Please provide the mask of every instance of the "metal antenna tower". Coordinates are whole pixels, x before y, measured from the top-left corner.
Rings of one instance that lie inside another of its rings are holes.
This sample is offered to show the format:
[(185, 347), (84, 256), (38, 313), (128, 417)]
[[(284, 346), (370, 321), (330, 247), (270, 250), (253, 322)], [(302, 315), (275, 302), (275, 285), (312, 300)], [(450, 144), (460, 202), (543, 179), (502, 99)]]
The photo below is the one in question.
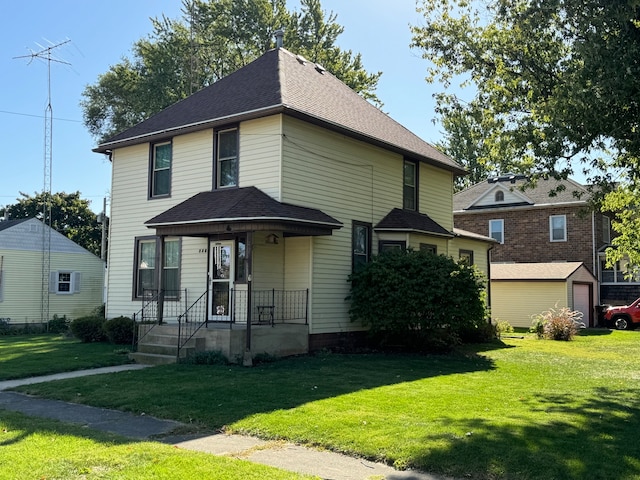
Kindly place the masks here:
[(51, 241), (51, 186), (52, 164), (52, 133), (53, 113), (51, 99), (51, 63), (53, 62), (70, 65), (70, 63), (54, 57), (51, 52), (71, 41), (67, 40), (62, 42), (45, 46), (36, 44), (41, 50), (32, 52), (28, 55), (20, 56), (13, 58), (28, 58), (30, 63), (35, 59), (40, 59), (47, 62), (47, 104), (45, 108), (44, 121), (44, 170), (42, 218), (43, 225), (42, 242), (42, 267), (41, 290), (41, 320), (43, 324), (49, 321), (49, 288)]

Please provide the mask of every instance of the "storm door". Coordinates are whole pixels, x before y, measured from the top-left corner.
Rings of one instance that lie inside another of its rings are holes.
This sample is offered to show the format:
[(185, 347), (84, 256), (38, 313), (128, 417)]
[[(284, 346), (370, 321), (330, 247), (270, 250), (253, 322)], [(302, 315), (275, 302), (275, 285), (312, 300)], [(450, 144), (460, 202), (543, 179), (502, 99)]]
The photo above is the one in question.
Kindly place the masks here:
[(208, 321), (230, 321), (232, 313), (231, 291), (234, 277), (234, 242), (230, 241), (210, 241), (209, 256), (209, 294), (208, 317)]

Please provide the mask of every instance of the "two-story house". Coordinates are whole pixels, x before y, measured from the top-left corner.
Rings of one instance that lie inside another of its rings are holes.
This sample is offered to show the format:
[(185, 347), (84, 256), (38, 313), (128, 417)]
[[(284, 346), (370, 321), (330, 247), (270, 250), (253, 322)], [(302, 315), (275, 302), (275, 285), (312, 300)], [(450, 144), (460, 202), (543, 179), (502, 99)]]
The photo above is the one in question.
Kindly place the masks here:
[[(273, 354), (301, 353), (337, 344), (364, 331), (362, 326), (351, 322), (348, 313), (349, 276), (355, 267), (383, 249), (409, 247), (471, 260), (487, 272), (490, 238), (453, 229), (453, 184), (455, 176), (465, 173), (459, 165), (370, 104), (322, 67), (279, 47), (270, 51), (239, 70), (99, 145), (94, 151), (108, 154), (113, 166), (108, 283), (106, 311), (108, 317), (137, 313), (146, 318), (149, 311), (164, 321), (188, 320), (209, 332), (207, 350), (219, 349), (230, 357), (265, 352)], [(156, 311), (152, 307), (157, 291), (165, 293)]]
[[(573, 180), (540, 179), (534, 186), (529, 185), (525, 176), (508, 174), (490, 178), (454, 195), (454, 220), (456, 227), (490, 236), (498, 242), (491, 250), (491, 263), (529, 263), (578, 262), (583, 264), (598, 281), (599, 290), (596, 286), (597, 302), (619, 304), (637, 298), (640, 293), (640, 284), (630, 281), (624, 277), (624, 266), (617, 265), (613, 268), (606, 267), (605, 250), (611, 243), (610, 218), (590, 208), (588, 189)], [(548, 268), (546, 274), (550, 274), (558, 269)]]

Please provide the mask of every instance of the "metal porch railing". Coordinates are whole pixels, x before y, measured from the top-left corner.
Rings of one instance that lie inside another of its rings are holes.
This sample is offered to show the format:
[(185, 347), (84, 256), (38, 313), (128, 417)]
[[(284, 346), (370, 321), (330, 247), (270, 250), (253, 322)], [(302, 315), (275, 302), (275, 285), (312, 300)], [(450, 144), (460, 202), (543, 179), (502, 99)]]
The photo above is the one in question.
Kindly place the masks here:
[[(185, 312), (188, 299), (187, 293), (187, 289), (181, 290), (154, 290), (144, 290), (141, 309), (132, 316), (135, 325), (132, 348), (133, 352), (137, 350), (137, 346), (141, 339), (150, 333), (156, 325), (170, 321), (175, 321), (179, 316)], [(138, 338), (139, 331), (141, 325), (150, 325), (143, 335)]]

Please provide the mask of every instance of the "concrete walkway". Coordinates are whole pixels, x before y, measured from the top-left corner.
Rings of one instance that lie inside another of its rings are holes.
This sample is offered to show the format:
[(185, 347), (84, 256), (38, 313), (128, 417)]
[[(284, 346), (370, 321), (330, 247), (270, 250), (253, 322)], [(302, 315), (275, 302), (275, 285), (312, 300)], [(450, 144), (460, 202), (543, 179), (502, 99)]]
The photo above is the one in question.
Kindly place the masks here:
[(50, 418), (69, 423), (79, 424), (94, 429), (113, 433), (140, 440), (155, 440), (181, 448), (223, 456), (239, 458), (299, 473), (314, 475), (327, 480), (356, 480), (377, 479), (400, 480), (446, 480), (445, 478), (412, 471), (397, 471), (387, 465), (355, 458), (331, 452), (312, 449), (282, 441), (266, 441), (249, 436), (218, 434), (203, 436), (172, 436), (170, 432), (183, 425), (178, 422), (159, 419), (145, 415), (135, 415), (124, 412), (35, 397), (7, 390), (18, 386), (62, 379), (147, 368), (143, 365), (133, 364), (110, 367), (0, 382), (0, 409), (16, 411), (32, 416)]

